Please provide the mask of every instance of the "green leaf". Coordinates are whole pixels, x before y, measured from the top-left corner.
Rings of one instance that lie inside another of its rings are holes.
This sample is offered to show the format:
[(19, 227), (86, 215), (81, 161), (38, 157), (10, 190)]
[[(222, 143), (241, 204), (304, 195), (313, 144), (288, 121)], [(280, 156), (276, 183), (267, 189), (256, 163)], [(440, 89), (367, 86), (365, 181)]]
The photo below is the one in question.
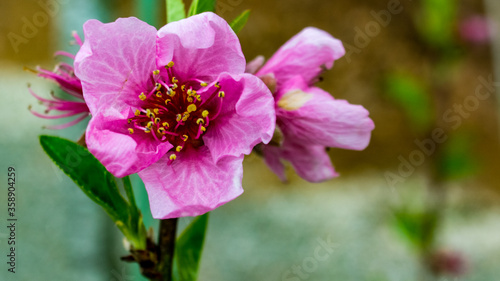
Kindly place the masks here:
[(173, 275), (175, 281), (197, 281), (198, 270), (202, 252), (209, 215), (207, 213), (196, 218), (183, 232), (177, 239), (174, 256)]
[(230, 25), (234, 32), (237, 34), (243, 29), (247, 22), (250, 15), (250, 10), (245, 10), (244, 12), (239, 15), (236, 19), (232, 21)]
[(433, 104), (422, 82), (408, 75), (402, 74), (393, 74), (388, 75), (386, 82), (386, 89), (385, 93), (388, 99), (399, 105), (403, 109), (412, 125), (418, 132), (427, 131), (433, 123), (434, 115)]
[(450, 138), (443, 145), (444, 147), (438, 159), (438, 164), (439, 174), (447, 180), (457, 180), (472, 176), (479, 171), (479, 165), (477, 160), (472, 153), (473, 149), (473, 140), (468, 133), (456, 133), (448, 137)]
[(186, 18), (185, 7), (183, 1), (184, 0), (166, 0), (167, 16), (167, 23), (168, 23), (180, 20)]
[[(114, 176), (108, 172), (102, 164), (85, 148), (71, 141), (57, 137), (49, 136), (40, 136), (40, 143), (43, 149), (59, 168), (75, 182), (86, 195), (105, 210), (127, 238), (138, 249), (145, 247), (145, 228), (142, 223), (142, 218), (135, 204), (129, 204), (120, 193)], [(129, 197), (130, 190), (126, 192)]]
[(216, 0), (193, 0), (191, 5), (189, 9), (188, 16), (191, 16), (205, 12), (215, 12)]
[(436, 233), (437, 215), (430, 211), (420, 211), (398, 210), (394, 210), (395, 220), (395, 226), (399, 233), (409, 242), (418, 249), (425, 249), (431, 246)]
[(429, 44), (434, 47), (441, 48), (447, 48), (452, 47), (454, 43), (456, 24), (458, 12), (458, 4), (456, 0), (423, 0), (421, 4), (420, 12), (416, 21), (416, 26), (422, 37)]

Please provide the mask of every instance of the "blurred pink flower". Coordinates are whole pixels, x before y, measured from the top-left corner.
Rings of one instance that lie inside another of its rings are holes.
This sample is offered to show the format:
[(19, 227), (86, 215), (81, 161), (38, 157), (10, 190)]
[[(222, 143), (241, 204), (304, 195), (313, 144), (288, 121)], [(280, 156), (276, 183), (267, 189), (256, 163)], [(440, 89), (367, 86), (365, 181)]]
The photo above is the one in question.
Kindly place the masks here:
[(274, 92), (277, 126), (281, 130), (282, 138), (278, 143), (261, 146), (265, 161), (270, 168), (274, 172), (285, 182), (286, 176), (282, 160), (289, 161), (299, 175), (306, 180), (312, 182), (320, 182), (338, 176), (333, 167), (325, 148), (334, 147), (357, 150), (364, 150), (369, 143), (374, 124), (368, 116), (368, 111), (360, 105), (352, 105), (344, 100), (336, 100), (328, 93), (314, 86), (322, 72), (332, 67), (335, 60), (343, 56), (346, 52), (341, 42), (322, 30), (310, 27), (305, 29), (283, 45), (261, 69), (257, 70), (264, 60), (260, 57), (247, 65), (247, 71), (251, 73), (256, 71), (256, 75), (262, 78)]
[(431, 269), (436, 275), (445, 275), (459, 277), (464, 275), (467, 271), (468, 267), (467, 262), (463, 255), (458, 252), (450, 250), (441, 249), (431, 254), (428, 262)]
[(158, 31), (153, 27), (135, 18), (119, 19), (112, 23), (104, 24), (96, 20), (91, 20), (84, 24), (85, 43), (76, 57), (75, 68), (77, 76), (81, 79), (85, 98), (92, 114), (86, 135), (86, 142), (89, 149), (113, 175), (120, 177), (139, 172), (148, 192), (153, 217), (159, 219), (201, 215), (239, 196), (242, 192), (243, 155), (250, 153), (255, 145), (261, 142), (268, 143), (274, 131), (275, 121), (274, 102), (270, 92), (262, 81), (253, 75), (245, 74), (245, 61), (238, 38), (227, 23), (214, 13), (203, 13), (165, 26)]
[[(81, 81), (75, 76), (74, 72), (73, 65), (61, 62), (56, 65), (54, 70), (51, 71), (38, 67), (34, 70), (29, 70), (35, 73), (39, 76), (53, 81), (58, 84), (63, 91), (81, 101), (73, 101), (60, 98), (55, 96), (53, 92), (51, 92), (51, 99), (44, 98), (38, 95), (28, 86), (29, 92), (42, 104), (46, 107), (46, 109), (43, 114), (35, 111), (30, 106), (29, 109), (31, 113), (38, 117), (48, 119), (56, 119), (79, 115), (78, 117), (72, 121), (62, 125), (48, 126), (45, 128), (52, 129), (61, 129), (69, 127), (78, 123), (86, 118), (90, 114), (89, 109), (84, 101), (83, 96)], [(54, 54), (57, 56), (65, 56), (74, 60), (74, 55), (63, 51), (59, 51)], [(82, 41), (76, 32), (72, 32), (77, 45), (82, 46)], [(58, 115), (51, 115), (47, 114), (54, 110), (64, 112)]]
[(472, 16), (467, 18), (460, 23), (460, 33), (462, 38), (467, 41), (473, 43), (480, 44), (484, 44), (488, 43), (491, 39), (492, 34), (491, 28), (491, 24), (488, 18), (480, 15), (475, 15), (477, 16)]

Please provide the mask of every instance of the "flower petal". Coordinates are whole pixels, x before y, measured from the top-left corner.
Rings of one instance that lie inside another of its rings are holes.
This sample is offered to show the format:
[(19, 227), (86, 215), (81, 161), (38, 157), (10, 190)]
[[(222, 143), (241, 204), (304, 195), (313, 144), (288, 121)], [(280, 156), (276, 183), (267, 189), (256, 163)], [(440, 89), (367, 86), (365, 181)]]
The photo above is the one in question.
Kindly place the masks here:
[(281, 147), (270, 145), (262, 145), (262, 151), (264, 159), (264, 161), (269, 168), (273, 172), (279, 177), (281, 181), (285, 182), (287, 181), (287, 177), (285, 171), (285, 167), (281, 159), (283, 158), (283, 150)]
[(213, 13), (209, 12), (193, 16), (186, 19), (170, 23), (159, 30), (157, 39), (158, 43), (157, 50), (158, 56), (157, 63), (159, 67), (167, 65), (172, 60), (175, 64), (174, 70), (182, 82), (184, 79), (194, 78), (208, 80), (213, 80), (222, 72), (228, 72), (232, 74), (239, 74), (244, 72), (245, 68), (245, 58), (242, 52), (238, 37), (230, 27), (225, 20)]
[(150, 135), (142, 132), (128, 133), (127, 114), (123, 114), (112, 108), (108, 108), (107, 110), (92, 116), (86, 131), (86, 143), (90, 152), (105, 166), (110, 173), (117, 177), (123, 177), (140, 171), (159, 160), (167, 151), (173, 147), (169, 142), (160, 142), (152, 140)]
[(168, 166), (169, 157), (164, 157), (156, 163), (140, 172), (139, 175), (144, 182), (148, 193), (152, 216), (157, 219), (164, 219), (187, 216), (198, 216), (214, 209), (230, 201), (242, 194), (243, 156), (237, 157), (225, 157), (215, 164), (207, 147), (202, 147), (198, 149), (188, 149), (182, 152), (177, 159)]
[(258, 77), (248, 74), (243, 74), (236, 77), (233, 77), (228, 74), (222, 74), (219, 78), (221, 89), (225, 91), (225, 96), (222, 101), (222, 110), (218, 117), (210, 125), (206, 133), (203, 137), (204, 142), (209, 148), (212, 156), (215, 161), (219, 161), (223, 156), (233, 156), (237, 157), (243, 154), (250, 154), (254, 146), (261, 142), (268, 143), (271, 139), (273, 135), (275, 126), (275, 119), (274, 100), (271, 93), (264, 83)]
[[(112, 23), (104, 24), (96, 20), (89, 20), (84, 25), (85, 42), (75, 58), (75, 73), (82, 82), (85, 100), (92, 114), (95, 115), (101, 106), (107, 106), (110, 101), (119, 95), (126, 99), (136, 98), (140, 91), (147, 88), (147, 79), (155, 68), (156, 42), (156, 29), (146, 23), (132, 17), (130, 18), (121, 18)], [(116, 103), (120, 110), (126, 107), (126, 103)]]
[[(305, 92), (298, 90), (289, 92), (283, 95), (277, 103), (278, 105), (276, 112), (277, 116), (277, 123), (282, 130), (285, 136), (289, 137), (308, 145), (320, 145), (330, 147), (334, 147), (357, 150), (363, 150), (368, 146), (371, 136), (371, 132), (374, 128), (374, 123), (369, 117), (369, 112), (363, 107), (359, 105), (353, 105), (344, 100), (336, 100), (324, 91), (318, 88), (310, 88)], [(289, 99), (285, 103), (284, 99)]]
[(292, 38), (279, 49), (257, 73), (258, 76), (270, 73), (274, 73), (279, 87), (295, 76), (300, 74), (309, 86), (315, 83), (314, 79), (318, 77), (324, 68), (329, 69), (333, 66), (334, 61), (345, 55), (345, 50), (340, 40), (334, 38), (326, 32), (316, 28), (308, 27)]
[(338, 176), (334, 169), (329, 156), (326, 151), (324, 146), (318, 145), (304, 145), (294, 141), (285, 139), (283, 146), (283, 158), (290, 162), (299, 176), (304, 179), (310, 182), (320, 182), (328, 180)]

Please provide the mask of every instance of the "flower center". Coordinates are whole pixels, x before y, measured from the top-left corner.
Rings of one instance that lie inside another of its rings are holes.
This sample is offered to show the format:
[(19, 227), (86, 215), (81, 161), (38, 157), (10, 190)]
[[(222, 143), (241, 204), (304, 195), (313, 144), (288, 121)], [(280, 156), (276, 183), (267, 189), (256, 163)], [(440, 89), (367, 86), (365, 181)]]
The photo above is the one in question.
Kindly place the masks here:
[(169, 62), (164, 71), (154, 70), (151, 77), (151, 91), (139, 93), (138, 97), (140, 106), (135, 111), (134, 116), (128, 119), (129, 126), (128, 130), (130, 134), (140, 133), (150, 135), (150, 137), (162, 142), (168, 142), (173, 145), (175, 152), (169, 155), (171, 162), (177, 158), (176, 153), (180, 152), (188, 145), (195, 147), (203, 145), (202, 135), (208, 128), (210, 122), (217, 118), (222, 108), (222, 102), (225, 94), (221, 89), (219, 82), (207, 83), (197, 79), (190, 79), (186, 81), (179, 81), (174, 72), (174, 62)]

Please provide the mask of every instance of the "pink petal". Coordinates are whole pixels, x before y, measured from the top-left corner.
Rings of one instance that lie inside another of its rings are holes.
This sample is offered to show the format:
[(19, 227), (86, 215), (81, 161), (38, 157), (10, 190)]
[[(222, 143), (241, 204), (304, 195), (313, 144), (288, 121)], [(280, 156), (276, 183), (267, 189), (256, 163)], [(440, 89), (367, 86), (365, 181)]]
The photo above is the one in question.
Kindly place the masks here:
[(363, 107), (359, 105), (353, 105), (344, 100), (336, 100), (324, 91), (318, 88), (309, 88), (305, 94), (308, 100), (299, 108), (294, 110), (288, 110), (277, 107), (277, 123), (280, 127), (285, 135), (303, 143), (305, 145), (320, 145), (330, 147), (334, 147), (357, 150), (363, 150), (368, 146), (371, 136), (371, 132), (374, 128), (374, 123), (369, 117), (369, 112)]
[(334, 61), (345, 55), (345, 50), (340, 40), (334, 38), (326, 32), (316, 28), (308, 27), (292, 38), (280, 48), (268, 62), (257, 73), (258, 76), (270, 73), (274, 73), (279, 86), (298, 74), (310, 85), (314, 84), (314, 79), (318, 77), (324, 68), (329, 69), (333, 66)]
[(243, 169), (242, 164), (243, 156), (237, 157), (225, 157), (215, 164), (206, 146), (198, 149), (188, 149), (182, 152), (177, 159), (168, 165), (169, 160), (166, 156), (156, 163), (140, 172), (139, 175), (144, 182), (148, 193), (152, 216), (157, 219), (163, 219), (187, 216), (198, 216), (214, 209), (234, 199), (243, 192), (242, 185)]
[(334, 169), (329, 156), (326, 151), (324, 146), (318, 145), (304, 145), (289, 139), (285, 139), (283, 146), (283, 158), (290, 162), (299, 176), (304, 179), (310, 182), (320, 182), (328, 180), (338, 176)]
[(204, 142), (209, 147), (213, 160), (218, 161), (225, 156), (233, 156), (238, 157), (243, 154), (250, 154), (254, 146), (261, 142), (268, 143), (271, 139), (273, 135), (275, 126), (275, 121), (274, 100), (271, 93), (263, 82), (255, 76), (248, 74), (233, 77), (227, 74), (223, 74), (219, 78), (221, 89), (225, 91), (225, 98), (223, 98), (223, 108), (218, 118), (213, 121), (208, 128), (206, 133), (203, 137)]
[(245, 59), (238, 38), (225, 20), (213, 13), (208, 12), (193, 16), (186, 19), (170, 23), (162, 28), (158, 32), (158, 45), (157, 49), (158, 57), (157, 63), (159, 67), (167, 65), (172, 60), (175, 64), (174, 69), (181, 81), (190, 78), (195, 78), (209, 80), (213, 80), (222, 72), (228, 72), (232, 74), (239, 74), (244, 72), (245, 68)]
[[(85, 42), (75, 58), (75, 74), (81, 80), (85, 99), (93, 116), (97, 115), (99, 107), (106, 106), (116, 97), (120, 96), (123, 101), (136, 98), (145, 89), (150, 75), (155, 68), (155, 59), (156, 29), (146, 23), (132, 17), (130, 18), (121, 18), (112, 23), (104, 24), (96, 20), (89, 20), (84, 25)], [(115, 104), (122, 110), (126, 107), (125, 102)]]
[(112, 108), (108, 109), (93, 116), (87, 128), (86, 135), (86, 142), (89, 150), (107, 169), (111, 173), (117, 177), (123, 177), (140, 171), (159, 160), (167, 151), (173, 147), (169, 142), (158, 142), (153, 140), (150, 135), (139, 131), (132, 134), (128, 133), (127, 115), (119, 112)]
[(269, 145), (262, 145), (262, 149), (264, 160), (266, 164), (271, 170), (273, 172), (279, 177), (281, 181), (286, 182), (287, 180), (286, 174), (285, 171), (285, 167), (281, 159), (283, 158), (283, 150), (281, 147)]

